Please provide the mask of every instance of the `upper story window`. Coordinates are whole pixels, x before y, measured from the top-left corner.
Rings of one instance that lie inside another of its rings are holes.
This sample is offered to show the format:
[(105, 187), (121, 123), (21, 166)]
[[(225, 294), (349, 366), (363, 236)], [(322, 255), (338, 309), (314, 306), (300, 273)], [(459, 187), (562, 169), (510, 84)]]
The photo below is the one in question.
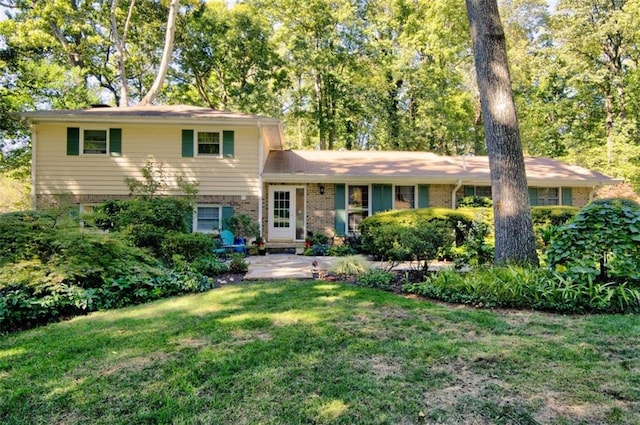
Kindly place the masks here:
[(108, 151), (108, 131), (105, 129), (83, 129), (82, 152), (84, 154), (101, 154), (105, 155)]
[(221, 147), (221, 138), (219, 132), (197, 132), (197, 154), (198, 156), (202, 155), (221, 156), (222, 152)]

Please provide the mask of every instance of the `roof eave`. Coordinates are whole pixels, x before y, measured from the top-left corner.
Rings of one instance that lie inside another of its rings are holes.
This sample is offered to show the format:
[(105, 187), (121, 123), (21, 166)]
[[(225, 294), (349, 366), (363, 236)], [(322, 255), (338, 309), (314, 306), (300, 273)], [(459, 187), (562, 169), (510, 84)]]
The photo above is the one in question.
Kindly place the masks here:
[(200, 124), (213, 125), (229, 125), (227, 124), (253, 126), (259, 123), (263, 125), (280, 125), (280, 120), (268, 117), (235, 117), (231, 116), (205, 117), (186, 116), (182, 117), (170, 116), (142, 116), (121, 114), (97, 115), (73, 114), (74, 113), (65, 114), (48, 114), (36, 111), (37, 112), (28, 112), (20, 114), (35, 124), (42, 123), (71, 122), (84, 123), (109, 123), (120, 122), (134, 124), (156, 123), (159, 124), (187, 124), (196, 125)]
[[(271, 183), (343, 183), (347, 182), (360, 183), (399, 183), (408, 184), (418, 183), (427, 184), (445, 184), (454, 185), (461, 181), (464, 185), (490, 185), (491, 183), (489, 178), (450, 175), (444, 176), (385, 176), (373, 175), (369, 176), (363, 175), (339, 175), (296, 173), (264, 173), (262, 177), (264, 182)], [(531, 186), (558, 187), (584, 187), (589, 188), (615, 184), (622, 182), (622, 179), (609, 178), (597, 179), (555, 179), (529, 178), (527, 183)]]

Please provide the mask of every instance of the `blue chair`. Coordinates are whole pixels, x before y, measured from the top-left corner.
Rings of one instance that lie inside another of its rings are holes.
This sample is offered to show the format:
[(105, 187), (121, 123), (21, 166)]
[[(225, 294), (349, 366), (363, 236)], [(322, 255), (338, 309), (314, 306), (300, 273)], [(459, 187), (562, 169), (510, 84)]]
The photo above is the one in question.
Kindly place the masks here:
[(246, 245), (242, 239), (236, 239), (231, 231), (227, 230), (223, 230), (220, 234), (221, 240), (222, 238), (223, 248), (228, 252), (237, 252), (245, 254), (246, 252)]
[(215, 241), (216, 244), (213, 250), (213, 253), (218, 257), (226, 260), (227, 258), (227, 250), (221, 238), (219, 236)]

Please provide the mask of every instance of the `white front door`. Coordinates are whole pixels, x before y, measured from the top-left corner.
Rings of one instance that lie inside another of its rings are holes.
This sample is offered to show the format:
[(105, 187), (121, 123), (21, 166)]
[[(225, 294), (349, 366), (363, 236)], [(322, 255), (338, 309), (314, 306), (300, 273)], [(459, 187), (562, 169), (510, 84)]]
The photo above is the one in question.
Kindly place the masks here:
[(289, 241), (300, 240), (304, 240), (305, 234), (305, 192), (304, 187), (284, 186), (272, 186), (269, 190), (269, 240), (285, 240)]

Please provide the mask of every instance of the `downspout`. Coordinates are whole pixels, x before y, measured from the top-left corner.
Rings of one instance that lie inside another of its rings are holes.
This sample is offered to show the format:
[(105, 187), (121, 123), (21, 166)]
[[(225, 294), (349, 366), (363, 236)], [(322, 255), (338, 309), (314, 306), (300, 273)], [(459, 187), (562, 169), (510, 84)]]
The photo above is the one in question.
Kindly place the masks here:
[(258, 121), (257, 126), (259, 134), (258, 136), (259, 150), (259, 158), (258, 181), (259, 188), (258, 195), (258, 217), (259, 229), (260, 235), (264, 237), (263, 232), (263, 177), (262, 177), (264, 166), (264, 153), (263, 140), (262, 127), (260, 121)]
[(460, 178), (457, 182), (457, 184), (453, 190), (452, 193), (451, 197), (451, 201), (452, 209), (456, 209), (457, 208), (456, 201), (456, 194), (462, 185), (462, 181)]
[(30, 125), (32, 137), (32, 147), (31, 170), (31, 188), (32, 208), (37, 210), (36, 185), (36, 154), (37, 150), (36, 148), (37, 134), (34, 123)]
[(593, 200), (594, 194), (597, 186), (592, 186), (592, 187), (589, 193), (589, 202), (592, 202)]

